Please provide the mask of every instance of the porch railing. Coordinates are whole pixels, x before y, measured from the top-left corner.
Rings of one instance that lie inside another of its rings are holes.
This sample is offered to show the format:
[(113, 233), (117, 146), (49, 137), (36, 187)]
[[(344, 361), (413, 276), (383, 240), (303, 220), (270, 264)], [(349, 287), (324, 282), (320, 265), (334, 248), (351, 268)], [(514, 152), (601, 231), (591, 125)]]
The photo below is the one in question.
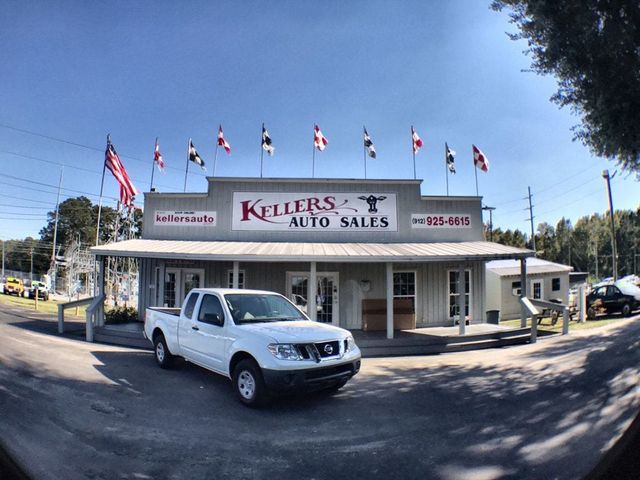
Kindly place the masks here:
[(86, 340), (93, 343), (93, 336), (94, 326), (102, 324), (104, 313), (104, 295), (94, 296), (61, 304), (58, 305), (58, 333), (64, 333), (64, 313), (66, 309), (89, 305), (86, 310)]

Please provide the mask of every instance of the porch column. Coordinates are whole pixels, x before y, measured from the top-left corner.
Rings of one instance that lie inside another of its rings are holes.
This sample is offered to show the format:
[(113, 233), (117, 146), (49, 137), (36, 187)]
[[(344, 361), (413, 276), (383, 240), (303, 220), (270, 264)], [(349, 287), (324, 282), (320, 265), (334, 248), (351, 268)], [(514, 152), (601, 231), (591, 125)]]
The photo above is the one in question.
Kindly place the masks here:
[(466, 320), (465, 309), (466, 295), (465, 268), (465, 264), (460, 264), (458, 274), (458, 292), (459, 326), (459, 335), (465, 335), (466, 331)]
[(239, 262), (234, 260), (233, 265), (233, 271), (232, 276), (233, 274), (232, 287), (234, 289), (238, 289), (239, 287)]
[(387, 327), (387, 339), (394, 339), (394, 329), (393, 306), (393, 264), (389, 261), (386, 265), (386, 305)]
[(307, 307), (307, 314), (312, 321), (317, 321), (317, 305), (316, 301), (317, 295), (317, 266), (315, 261), (310, 262), (310, 270), (308, 290)]
[[(96, 280), (98, 287), (98, 296), (105, 296), (105, 273), (106, 261), (105, 257), (98, 257), (97, 274)], [(104, 300), (97, 309), (96, 316), (97, 322), (96, 322), (98, 326), (104, 326), (105, 319), (104, 310)]]
[[(520, 298), (524, 298), (527, 297), (527, 286), (526, 263), (526, 258), (520, 258), (520, 275), (521, 291)], [(520, 324), (521, 328), (526, 327), (526, 323), (527, 313), (525, 306), (521, 304), (521, 320)]]

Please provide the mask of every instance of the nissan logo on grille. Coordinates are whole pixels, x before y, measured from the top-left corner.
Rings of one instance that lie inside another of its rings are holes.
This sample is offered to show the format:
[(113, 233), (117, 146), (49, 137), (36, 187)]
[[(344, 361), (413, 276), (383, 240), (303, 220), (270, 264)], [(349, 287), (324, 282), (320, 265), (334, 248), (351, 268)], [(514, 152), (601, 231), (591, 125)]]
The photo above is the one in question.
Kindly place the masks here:
[(331, 355), (333, 352), (333, 348), (331, 344), (326, 344), (324, 347), (324, 351), (327, 355)]

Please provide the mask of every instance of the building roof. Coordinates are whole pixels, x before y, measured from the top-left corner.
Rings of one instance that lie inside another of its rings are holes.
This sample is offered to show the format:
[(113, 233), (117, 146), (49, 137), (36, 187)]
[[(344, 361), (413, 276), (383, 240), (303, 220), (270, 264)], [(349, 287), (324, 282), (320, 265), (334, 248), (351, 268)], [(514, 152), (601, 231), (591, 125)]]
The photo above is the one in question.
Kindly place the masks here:
[[(534, 257), (526, 258), (526, 264), (527, 274), (559, 273), (572, 271), (573, 267), (548, 261)], [(510, 259), (508, 260), (497, 260), (491, 261), (486, 264), (487, 269), (500, 276), (520, 276), (520, 262), (516, 260)]]
[(94, 255), (148, 258), (181, 259), (217, 261), (267, 262), (284, 261), (357, 262), (419, 262), (483, 260), (531, 257), (535, 252), (485, 241), (469, 242), (415, 243), (331, 243), (198, 241), (136, 239), (94, 247), (91, 250)]

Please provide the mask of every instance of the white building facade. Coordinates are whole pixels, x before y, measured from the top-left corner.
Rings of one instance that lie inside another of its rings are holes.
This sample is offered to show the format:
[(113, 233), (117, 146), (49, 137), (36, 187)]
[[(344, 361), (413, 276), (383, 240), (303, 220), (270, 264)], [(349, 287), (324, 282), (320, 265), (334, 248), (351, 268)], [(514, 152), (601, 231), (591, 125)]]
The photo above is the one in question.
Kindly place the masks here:
[(481, 197), (421, 196), (419, 180), (278, 179), (238, 178), (208, 178), (207, 193), (145, 193), (143, 238), (97, 247), (92, 250), (97, 257), (114, 256), (139, 258), (139, 310), (152, 306), (178, 307), (190, 289), (196, 287), (232, 287), (273, 290), (287, 296), (316, 320), (351, 329), (385, 329), (389, 338), (397, 328), (453, 325), (458, 320), (463, 299), (466, 323), (479, 323), (485, 321), (485, 262), (499, 259), (524, 259), (534, 252), (484, 241)]

